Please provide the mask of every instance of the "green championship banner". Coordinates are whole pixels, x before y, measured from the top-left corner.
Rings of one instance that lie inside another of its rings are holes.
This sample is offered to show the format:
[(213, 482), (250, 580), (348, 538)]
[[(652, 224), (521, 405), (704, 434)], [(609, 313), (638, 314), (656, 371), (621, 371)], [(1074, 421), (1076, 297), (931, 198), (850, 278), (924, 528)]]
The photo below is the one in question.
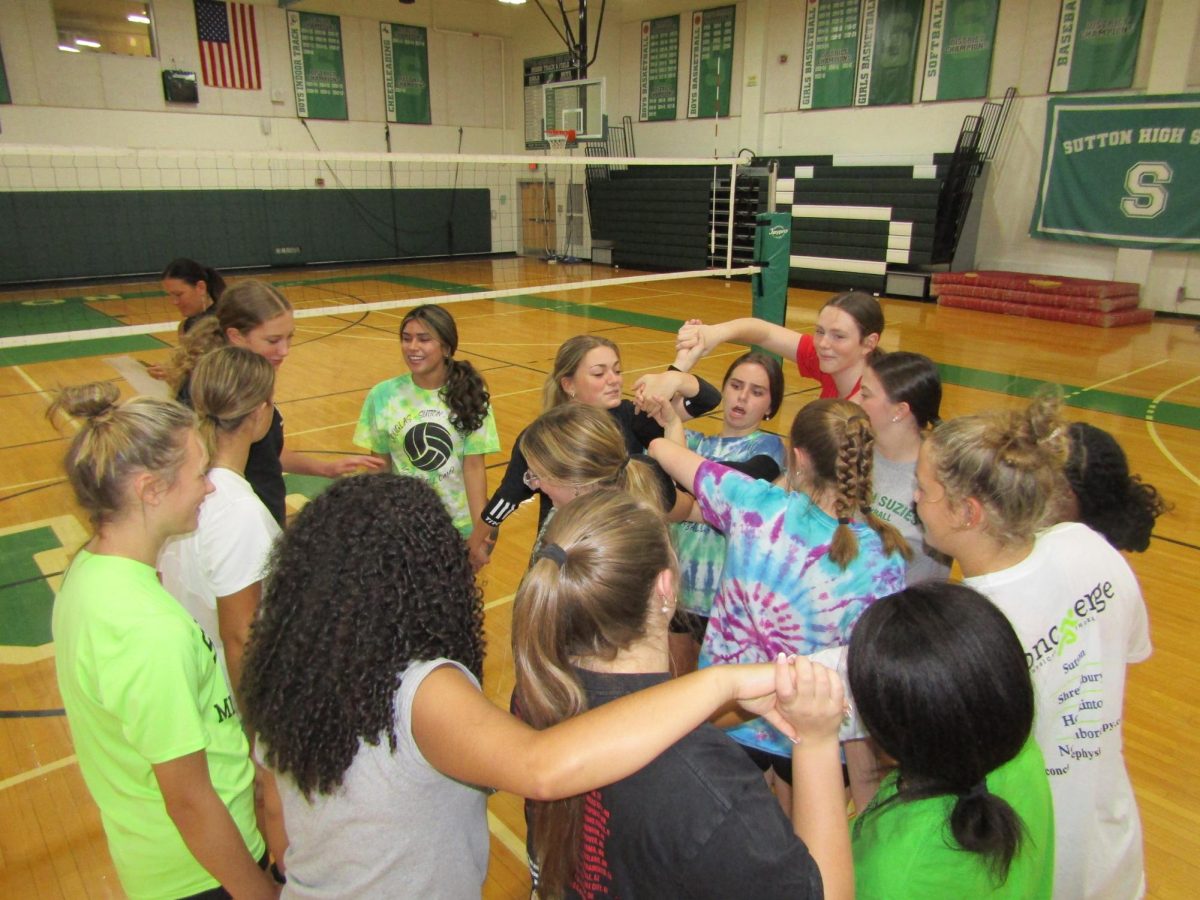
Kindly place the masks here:
[(807, 0), (806, 7), (800, 102), (800, 110), (846, 107), (851, 105), (854, 97), (856, 62), (859, 44), (860, 13), (858, 0)]
[(2, 52), (0, 52), (0, 103), (7, 104), (11, 104), (12, 100), (5, 69)]
[(924, 0), (863, 0), (860, 21), (860, 44), (853, 105), (864, 106), (907, 104), (912, 102), (918, 43)]
[(1200, 93), (1136, 97), (1056, 98), (1049, 100), (1043, 163), (1039, 194), (1031, 225), (1033, 237), (1143, 249), (1200, 250)]
[(641, 22), (640, 121), (668, 121), (676, 119), (680, 17), (676, 15)]
[(289, 11), (287, 15), (292, 69), (297, 106), (297, 115), (302, 118), (348, 119), (340, 20), (337, 16)]
[(729, 116), (732, 90), (732, 76), (735, 16), (736, 7), (728, 6), (694, 12), (692, 16), (692, 44), (688, 112), (688, 118), (722, 116)]
[(921, 100), (926, 101), (982, 98), (987, 96), (1000, 0), (932, 0), (930, 11), (930, 25)]
[(1057, 38), (1049, 85), (1049, 92), (1073, 92), (1129, 88), (1132, 84), (1145, 9), (1145, 0), (1062, 0)]
[(428, 62), (427, 32), (424, 27), (387, 23), (381, 23), (385, 101), (387, 121), (406, 124), (431, 124)]

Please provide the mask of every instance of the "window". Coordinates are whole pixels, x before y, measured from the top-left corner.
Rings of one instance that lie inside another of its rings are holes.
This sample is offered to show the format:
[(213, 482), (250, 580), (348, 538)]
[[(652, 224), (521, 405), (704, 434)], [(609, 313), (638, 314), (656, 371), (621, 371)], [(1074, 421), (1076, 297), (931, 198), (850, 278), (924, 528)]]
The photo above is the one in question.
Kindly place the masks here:
[(143, 57), (155, 57), (151, 6), (149, 0), (52, 0), (60, 51), (104, 53)]

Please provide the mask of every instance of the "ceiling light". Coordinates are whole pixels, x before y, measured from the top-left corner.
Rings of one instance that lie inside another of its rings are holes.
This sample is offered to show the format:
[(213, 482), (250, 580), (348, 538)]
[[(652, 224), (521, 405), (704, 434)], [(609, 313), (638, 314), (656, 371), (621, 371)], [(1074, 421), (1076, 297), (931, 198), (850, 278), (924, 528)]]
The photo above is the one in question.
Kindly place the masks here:
[(81, 52), (77, 47), (65, 44), (58, 45), (58, 50), (66, 52), (77, 53)]
[(499, 0), (502, 4), (511, 5), (521, 5), (525, 4), (526, 0)]
[(83, 38), (75, 38), (74, 43), (79, 46), (91, 48), (101, 48), (101, 43), (96, 41)]
[(150, 25), (150, 19), (148, 16), (139, 14), (131, 14), (127, 16), (127, 21), (135, 23)]

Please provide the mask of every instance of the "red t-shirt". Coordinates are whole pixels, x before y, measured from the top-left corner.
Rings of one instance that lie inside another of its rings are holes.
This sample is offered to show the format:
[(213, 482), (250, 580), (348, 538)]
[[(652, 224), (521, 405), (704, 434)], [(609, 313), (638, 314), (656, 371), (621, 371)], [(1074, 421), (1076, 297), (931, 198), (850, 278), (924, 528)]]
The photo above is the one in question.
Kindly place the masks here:
[[(795, 361), (801, 375), (818, 381), (821, 385), (820, 399), (838, 398), (839, 394), (834, 378), (820, 369), (818, 357), (813, 336), (804, 333), (799, 342)], [(847, 398), (852, 397), (859, 392), (861, 384), (861, 378), (855, 384)]]

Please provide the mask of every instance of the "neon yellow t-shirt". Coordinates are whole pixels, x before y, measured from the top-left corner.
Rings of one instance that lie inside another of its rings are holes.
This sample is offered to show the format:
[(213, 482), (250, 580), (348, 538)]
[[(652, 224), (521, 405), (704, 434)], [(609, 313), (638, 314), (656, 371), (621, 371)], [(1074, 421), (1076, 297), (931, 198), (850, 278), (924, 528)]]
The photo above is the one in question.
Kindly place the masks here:
[(55, 601), (52, 621), (58, 681), (83, 777), (100, 810), (110, 850), (125, 892), (132, 898), (181, 897), (214, 888), (218, 882), (194, 859), (167, 813), (152, 767), (204, 749), (213, 786), (229, 811), (254, 859), (261, 857), (265, 845), (257, 829), (253, 801), (253, 772), (248, 745), (229, 689), (207, 635), (159, 583), (154, 568), (126, 558), (79, 551)]

